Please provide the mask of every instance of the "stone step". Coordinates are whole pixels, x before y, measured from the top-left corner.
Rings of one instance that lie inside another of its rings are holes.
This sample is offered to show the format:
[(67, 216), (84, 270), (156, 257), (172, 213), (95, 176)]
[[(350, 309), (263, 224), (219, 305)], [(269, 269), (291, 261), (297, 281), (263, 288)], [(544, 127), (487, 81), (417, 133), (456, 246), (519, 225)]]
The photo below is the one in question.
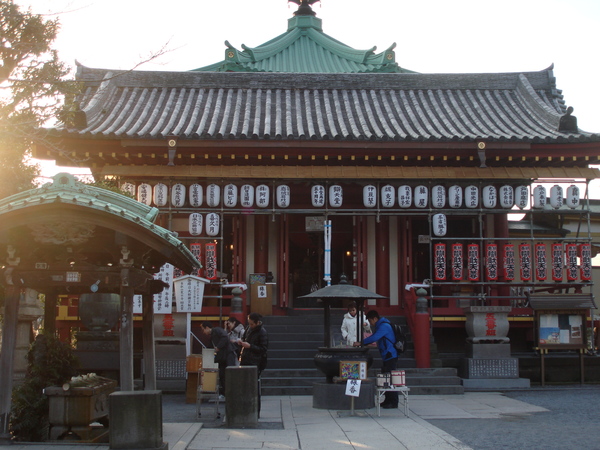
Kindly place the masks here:
[(429, 386), (410, 386), (410, 395), (460, 395), (464, 394), (464, 388), (462, 385), (458, 386), (454, 385), (447, 385), (437, 386), (431, 385)]
[(436, 377), (432, 376), (422, 377), (412, 377), (408, 374), (406, 377), (406, 384), (410, 387), (417, 387), (428, 386), (432, 385), (437, 386), (446, 386), (450, 385), (461, 386), (461, 378), (457, 377), (445, 376)]
[(287, 395), (291, 396), (302, 395), (306, 395), (310, 396), (313, 392), (313, 386), (264, 386), (263, 384), (261, 391), (261, 395), (266, 396), (283, 396)]

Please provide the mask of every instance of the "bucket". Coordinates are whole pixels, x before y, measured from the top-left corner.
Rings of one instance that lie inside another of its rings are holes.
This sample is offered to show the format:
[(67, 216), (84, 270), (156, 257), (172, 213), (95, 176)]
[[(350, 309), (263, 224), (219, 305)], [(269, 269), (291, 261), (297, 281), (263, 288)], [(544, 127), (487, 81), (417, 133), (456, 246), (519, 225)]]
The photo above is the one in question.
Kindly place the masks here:
[(405, 371), (403, 370), (392, 370), (391, 373), (391, 384), (395, 386), (404, 386), (405, 384)]

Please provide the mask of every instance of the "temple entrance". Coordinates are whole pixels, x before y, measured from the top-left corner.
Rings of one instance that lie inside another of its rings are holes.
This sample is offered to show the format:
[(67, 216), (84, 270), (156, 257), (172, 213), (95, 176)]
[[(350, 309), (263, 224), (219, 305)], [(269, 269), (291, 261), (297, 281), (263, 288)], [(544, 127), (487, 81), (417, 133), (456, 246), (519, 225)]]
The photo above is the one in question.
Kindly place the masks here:
[[(291, 306), (295, 308), (309, 308), (320, 307), (319, 301), (311, 299), (299, 299), (299, 297), (326, 286), (324, 279), (324, 257), (325, 251), (323, 226), (324, 216), (296, 215), (289, 222), (289, 288), (292, 301)], [(352, 280), (352, 247), (353, 229), (351, 216), (338, 216), (331, 217), (332, 225), (331, 253), (331, 284), (338, 284), (342, 274), (346, 275), (350, 284)], [(334, 307), (343, 307), (342, 299), (331, 305)]]

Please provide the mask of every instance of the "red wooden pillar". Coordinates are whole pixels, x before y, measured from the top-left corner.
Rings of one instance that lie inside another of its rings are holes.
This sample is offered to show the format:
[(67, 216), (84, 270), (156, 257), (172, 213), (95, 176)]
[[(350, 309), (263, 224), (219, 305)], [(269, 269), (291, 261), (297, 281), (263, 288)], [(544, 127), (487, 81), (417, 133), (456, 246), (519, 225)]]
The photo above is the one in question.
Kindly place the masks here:
[[(384, 296), (389, 297), (390, 293), (390, 280), (389, 249), (389, 221), (387, 217), (381, 217), (375, 226), (376, 240), (376, 250), (375, 254), (376, 262), (376, 293)], [(385, 300), (386, 306), (389, 306), (389, 300)]]
[(255, 216), (254, 231), (254, 267), (255, 273), (266, 273), (269, 271), (268, 266), (269, 235), (269, 216), (260, 214)]

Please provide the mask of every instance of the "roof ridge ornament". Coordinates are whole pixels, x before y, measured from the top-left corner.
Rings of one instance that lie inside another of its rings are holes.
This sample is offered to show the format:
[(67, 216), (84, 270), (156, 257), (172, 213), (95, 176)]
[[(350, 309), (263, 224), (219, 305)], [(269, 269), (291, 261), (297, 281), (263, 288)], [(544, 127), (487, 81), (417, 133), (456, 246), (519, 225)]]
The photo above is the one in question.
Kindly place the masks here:
[(306, 15), (315, 16), (316, 14), (311, 7), (314, 3), (321, 1), (319, 0), (288, 0), (288, 3), (294, 3), (300, 6), (293, 16)]

